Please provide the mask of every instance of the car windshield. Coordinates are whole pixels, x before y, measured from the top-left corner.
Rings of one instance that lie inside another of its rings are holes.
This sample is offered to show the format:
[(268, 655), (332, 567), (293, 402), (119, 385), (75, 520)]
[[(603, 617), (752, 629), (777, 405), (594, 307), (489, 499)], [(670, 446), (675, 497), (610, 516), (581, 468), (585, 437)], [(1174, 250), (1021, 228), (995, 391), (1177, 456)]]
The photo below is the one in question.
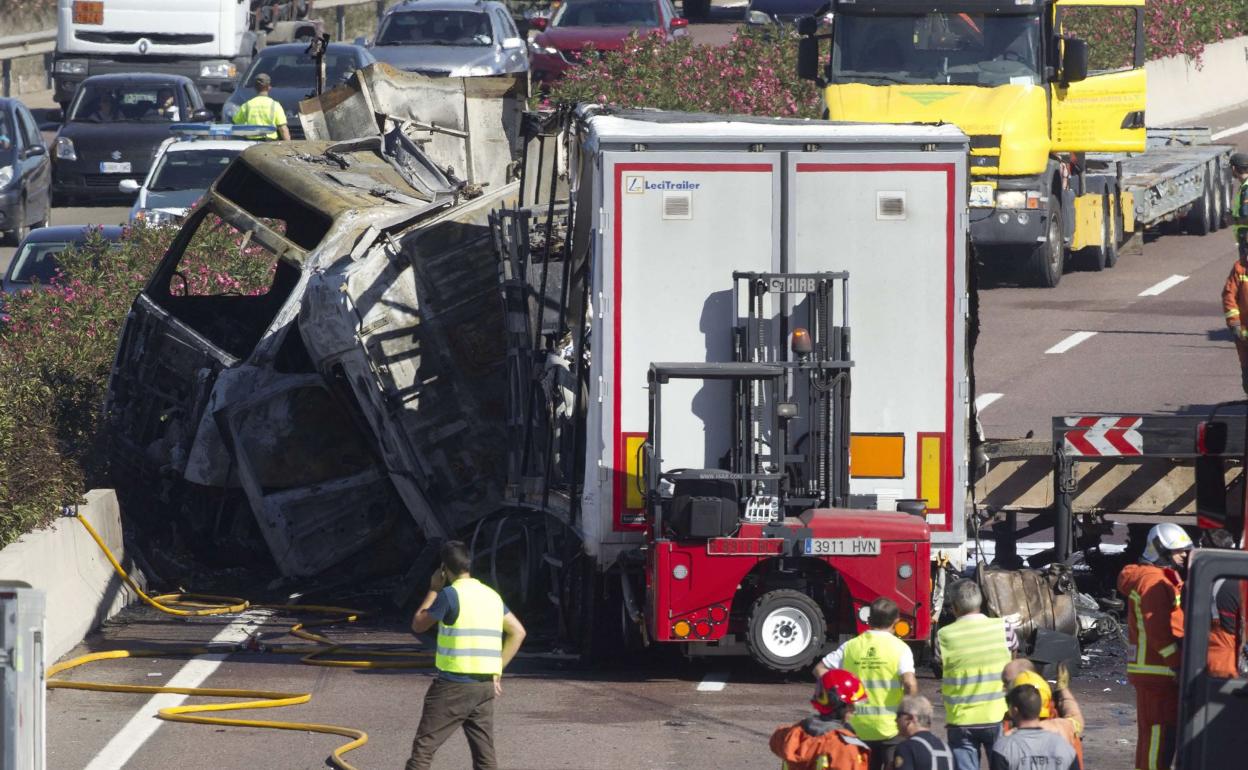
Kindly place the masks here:
[(73, 244), (66, 242), (27, 242), (14, 257), (10, 280), (13, 282), (30, 283), (37, 280), (40, 284), (48, 284), (55, 275), (59, 265), (56, 257)]
[(489, 46), (494, 42), (487, 13), (472, 11), (429, 11), (412, 11), (390, 14), (375, 43), (380, 46), (400, 45)]
[[(305, 88), (311, 90), (315, 88), (316, 80), (316, 71), (314, 61), (308, 56), (302, 53), (297, 53), (265, 56), (261, 55), (253, 64), (242, 81), (250, 88), (256, 76), (262, 73), (270, 74), (271, 84), (274, 89), (289, 88)], [(349, 54), (331, 54), (325, 55), (326, 81), (328, 85), (339, 84), (357, 65), (355, 58)]]
[(551, 27), (605, 27), (609, 26), (658, 27), (657, 4), (653, 2), (578, 2), (573, 1), (561, 6), (552, 19)]
[(203, 190), (208, 188), (240, 152), (236, 149), (207, 149), (170, 152), (165, 153), (153, 173), (149, 191)]
[(77, 122), (179, 121), (181, 117), (174, 86), (157, 84), (123, 84), (119, 85), (85, 84), (79, 91), (71, 108), (70, 120)]
[(866, 16), (840, 15), (836, 21), (829, 79), (834, 83), (905, 84), (951, 84), (984, 86), (1015, 85), (1034, 85), (1040, 83), (1040, 17), (1036, 15), (994, 16), (970, 13), (932, 13), (923, 15), (878, 15)]

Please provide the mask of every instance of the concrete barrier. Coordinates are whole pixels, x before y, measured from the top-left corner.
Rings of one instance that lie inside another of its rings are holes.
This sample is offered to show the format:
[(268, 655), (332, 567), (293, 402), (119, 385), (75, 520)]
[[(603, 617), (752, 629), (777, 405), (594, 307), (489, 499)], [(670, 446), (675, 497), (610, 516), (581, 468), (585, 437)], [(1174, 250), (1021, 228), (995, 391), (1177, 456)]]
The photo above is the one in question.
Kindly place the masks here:
[[(18, 541), (0, 550), (0, 579), (23, 581), (46, 592), (48, 661), (57, 660), (76, 646), (93, 630), (137, 598), (115, 572), (99, 548), (79, 522), (61, 517), (51, 527), (22, 536)], [(113, 490), (91, 490), (78, 511), (94, 526), (117, 559), (146, 591), (146, 583), (139, 571), (125, 556), (119, 506)]]
[(1149, 127), (1163, 127), (1189, 124), (1202, 117), (1229, 109), (1248, 104), (1248, 35), (1206, 46), (1200, 69), (1187, 57), (1177, 56), (1146, 62), (1148, 85), (1146, 120)]

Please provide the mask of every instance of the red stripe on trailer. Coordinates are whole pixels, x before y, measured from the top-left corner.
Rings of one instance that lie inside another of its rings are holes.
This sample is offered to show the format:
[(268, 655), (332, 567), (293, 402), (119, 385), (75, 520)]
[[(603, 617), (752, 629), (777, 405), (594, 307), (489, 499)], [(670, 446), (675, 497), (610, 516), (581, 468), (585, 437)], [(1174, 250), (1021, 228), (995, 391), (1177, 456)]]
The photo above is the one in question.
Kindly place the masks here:
[[(944, 442), (942, 454), (942, 492), (945, 501), (952, 500), (954, 489), (954, 401), (955, 385), (954, 348), (956, 301), (955, 290), (956, 242), (956, 168), (952, 163), (796, 163), (797, 173), (820, 172), (921, 172), (944, 173), (946, 178), (947, 204), (946, 239), (946, 284), (945, 288), (946, 316), (945, 418), (944, 434), (947, 438)], [(933, 531), (953, 531), (953, 506), (945, 502), (944, 512), (928, 511), (944, 517), (943, 524), (932, 524)], [(916, 496), (922, 496), (919, 490), (921, 479), (916, 472)]]
[(623, 198), (622, 181), (624, 172), (639, 171), (693, 172), (705, 173), (722, 172), (753, 172), (776, 173), (777, 167), (770, 163), (617, 163), (614, 167), (614, 210), (613, 223), (614, 265), (612, 310), (613, 318), (613, 356), (614, 368), (611, 398), (613, 421), (613, 485), (612, 506), (614, 531), (639, 531), (644, 529), (644, 523), (624, 523), (627, 478), (625, 455), (626, 436), (621, 426), (622, 404), (621, 394), (622, 378), (621, 366), (622, 348), (620, 343), (622, 331), (622, 273), (623, 229), (622, 224)]
[(1105, 438), (1112, 446), (1118, 450), (1121, 455), (1137, 455), (1141, 454), (1141, 450), (1130, 442), (1126, 436), (1126, 430), (1116, 429), (1105, 431)]

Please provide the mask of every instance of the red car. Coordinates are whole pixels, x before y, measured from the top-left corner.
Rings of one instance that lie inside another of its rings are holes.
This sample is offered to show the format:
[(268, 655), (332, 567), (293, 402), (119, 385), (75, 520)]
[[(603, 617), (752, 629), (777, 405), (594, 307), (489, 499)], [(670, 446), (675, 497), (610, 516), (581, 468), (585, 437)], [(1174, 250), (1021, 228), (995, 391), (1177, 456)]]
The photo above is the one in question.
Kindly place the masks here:
[(530, 41), (532, 79), (542, 84), (548, 84), (556, 80), (570, 67), (577, 63), (585, 46), (591, 43), (597, 51), (617, 51), (632, 32), (642, 36), (659, 31), (668, 41), (687, 34), (688, 21), (677, 15), (671, 0), (572, 0), (561, 5), (550, 19), (532, 19), (531, 24), (538, 32)]

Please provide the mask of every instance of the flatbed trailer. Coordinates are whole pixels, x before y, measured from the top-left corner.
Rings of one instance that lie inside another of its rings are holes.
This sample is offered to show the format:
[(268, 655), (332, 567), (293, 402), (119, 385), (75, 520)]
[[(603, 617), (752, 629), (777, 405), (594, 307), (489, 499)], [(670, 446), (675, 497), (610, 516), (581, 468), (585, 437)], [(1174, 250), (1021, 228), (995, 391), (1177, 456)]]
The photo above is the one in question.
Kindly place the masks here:
[(1117, 159), (1124, 200), (1129, 196), (1136, 231), (1158, 226), (1166, 222), (1182, 220), (1189, 231), (1202, 235), (1227, 224), (1234, 192), (1230, 161), (1232, 146), (1213, 144), (1208, 128), (1149, 128), (1146, 152)]

